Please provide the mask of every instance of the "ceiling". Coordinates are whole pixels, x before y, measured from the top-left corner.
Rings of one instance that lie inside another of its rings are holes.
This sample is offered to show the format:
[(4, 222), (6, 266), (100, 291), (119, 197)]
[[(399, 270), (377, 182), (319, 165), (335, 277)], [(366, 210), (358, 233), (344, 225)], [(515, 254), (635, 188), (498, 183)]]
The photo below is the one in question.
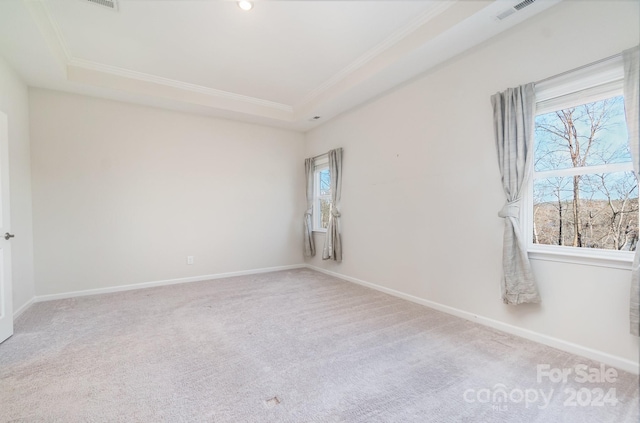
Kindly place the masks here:
[(28, 85), (262, 124), (300, 131), (305, 131), (402, 83), (555, 4), (561, 0), (538, 0), (503, 20), (496, 17), (523, 0), (471, 1), (420, 0), (362, 1), (284, 1), (256, 0), (253, 9), (247, 12), (240, 9), (234, 1), (198, 0), (116, 0), (116, 10), (85, 0), (0, 0), (0, 53), (23, 78)]

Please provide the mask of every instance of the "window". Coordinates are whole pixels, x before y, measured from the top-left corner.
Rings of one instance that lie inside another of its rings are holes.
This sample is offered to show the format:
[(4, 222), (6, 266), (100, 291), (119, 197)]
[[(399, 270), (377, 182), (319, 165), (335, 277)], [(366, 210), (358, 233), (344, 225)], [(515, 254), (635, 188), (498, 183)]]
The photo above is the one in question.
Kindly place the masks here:
[[(529, 250), (532, 257), (547, 258), (551, 255), (563, 255), (562, 261), (592, 262), (595, 258), (605, 265), (630, 262), (637, 247), (639, 231), (638, 182), (633, 171), (632, 160), (629, 150), (621, 84), (622, 75), (614, 78), (616, 65), (608, 64), (606, 70), (598, 69), (581, 78), (588, 82), (581, 86), (579, 77), (565, 85), (564, 94), (557, 86), (546, 89), (556, 93), (545, 97), (544, 87), (537, 94), (538, 101), (535, 128), (532, 177), (529, 186), (529, 201), (525, 220), (529, 237)], [(567, 256), (573, 256), (575, 260), (567, 260)]]
[(313, 215), (313, 230), (316, 231), (325, 232), (328, 225), (329, 219), (331, 200), (331, 178), (329, 168), (328, 161), (325, 157), (324, 161), (321, 159), (316, 161), (314, 173), (314, 192)]

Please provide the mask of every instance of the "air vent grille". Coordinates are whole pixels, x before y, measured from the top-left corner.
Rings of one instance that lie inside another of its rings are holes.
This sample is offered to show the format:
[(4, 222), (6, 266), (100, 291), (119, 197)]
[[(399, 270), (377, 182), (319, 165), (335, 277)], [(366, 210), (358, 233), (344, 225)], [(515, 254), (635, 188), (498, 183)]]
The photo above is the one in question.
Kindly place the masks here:
[(521, 2), (514, 6), (514, 9), (518, 10), (518, 11), (530, 5), (536, 1), (537, 0), (525, 0)]
[(529, 6), (535, 2), (537, 0), (525, 0), (508, 9), (496, 16), (497, 20), (502, 20), (521, 10), (526, 7)]
[(97, 5), (113, 10), (118, 10), (117, 0), (82, 0), (82, 1)]

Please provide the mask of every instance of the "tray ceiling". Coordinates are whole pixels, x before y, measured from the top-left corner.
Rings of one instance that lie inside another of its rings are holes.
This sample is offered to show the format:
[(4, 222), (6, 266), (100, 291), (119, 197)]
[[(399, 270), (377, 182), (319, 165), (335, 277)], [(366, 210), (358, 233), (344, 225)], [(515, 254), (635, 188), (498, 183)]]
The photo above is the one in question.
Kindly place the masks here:
[(29, 85), (253, 122), (305, 131), (409, 79), (551, 6), (560, 0), (541, 0), (501, 21), (495, 17), (519, 2), (511, 1), (281, 1), (257, 0), (252, 11), (244, 12), (232, 1), (135, 1), (119, 0), (116, 11), (84, 0), (3, 0), (0, 4), (0, 53), (23, 77)]

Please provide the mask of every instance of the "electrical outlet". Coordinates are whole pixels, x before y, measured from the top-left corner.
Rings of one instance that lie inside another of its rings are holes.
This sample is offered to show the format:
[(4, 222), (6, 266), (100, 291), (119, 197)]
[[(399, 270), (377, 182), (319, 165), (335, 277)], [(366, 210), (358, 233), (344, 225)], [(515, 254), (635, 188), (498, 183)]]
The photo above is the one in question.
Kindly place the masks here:
[(189, 265), (193, 265), (194, 263), (194, 256), (187, 256), (187, 264)]

